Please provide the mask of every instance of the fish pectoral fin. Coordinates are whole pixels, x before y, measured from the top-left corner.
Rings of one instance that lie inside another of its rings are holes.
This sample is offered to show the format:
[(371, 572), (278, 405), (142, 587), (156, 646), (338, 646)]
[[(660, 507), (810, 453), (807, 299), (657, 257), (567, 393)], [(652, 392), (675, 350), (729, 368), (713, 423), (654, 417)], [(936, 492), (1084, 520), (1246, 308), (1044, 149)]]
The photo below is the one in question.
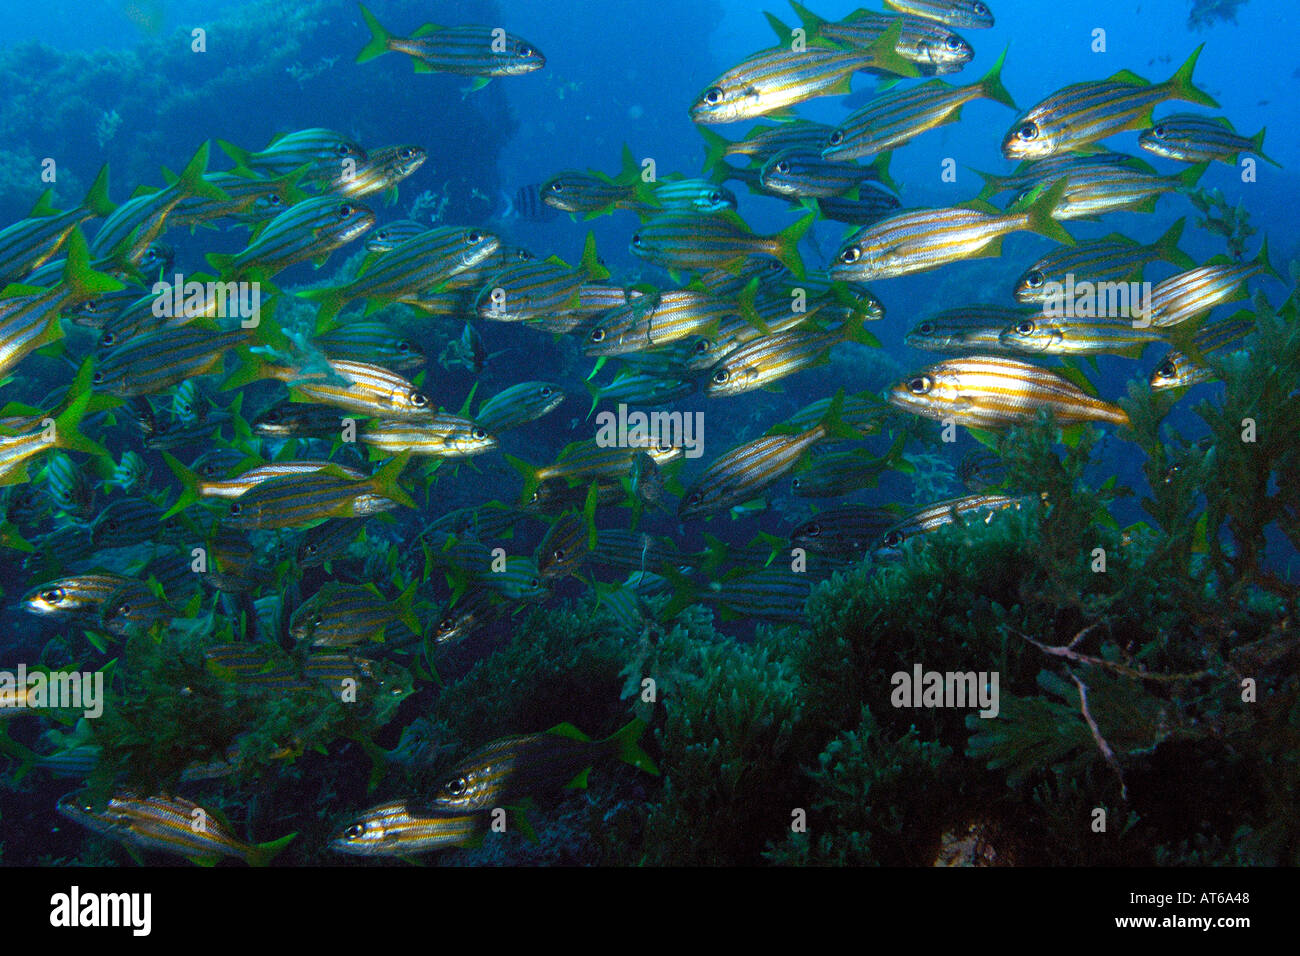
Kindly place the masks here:
[(529, 842), (535, 844), (539, 843), (538, 837), (527, 816), (527, 804), (507, 807), (509, 817), (524, 838)]
[(566, 785), (565, 789), (587, 789), (588, 785), (588, 778), (591, 768), (587, 767), (580, 772)]

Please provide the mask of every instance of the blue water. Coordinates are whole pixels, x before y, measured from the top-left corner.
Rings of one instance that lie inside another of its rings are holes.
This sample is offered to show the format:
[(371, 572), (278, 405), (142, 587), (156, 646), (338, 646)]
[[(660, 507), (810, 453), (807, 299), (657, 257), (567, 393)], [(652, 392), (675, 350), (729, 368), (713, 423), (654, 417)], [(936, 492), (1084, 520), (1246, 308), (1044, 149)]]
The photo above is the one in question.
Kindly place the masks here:
[[(27, 104), (20, 128), (0, 131), (6, 165), (0, 225), (20, 219), (44, 190), (35, 161), (54, 156), (67, 177), (55, 186), (57, 206), (72, 207), (102, 161), (111, 163), (111, 197), (121, 203), (138, 186), (161, 186), (161, 167), (178, 171), (202, 141), (222, 139), (256, 150), (275, 135), (310, 126), (327, 126), (373, 147), (410, 142), (430, 151), (426, 165), (400, 185), (396, 206), (368, 199), (384, 222), (403, 217), (424, 191), (448, 197), (447, 221), (490, 229), (538, 254), (577, 264), (589, 231), (616, 282), (669, 284), (667, 275), (632, 256), (627, 245), (639, 222), (629, 211), (588, 221), (527, 222), (502, 218), (502, 197), (570, 168), (616, 173), (625, 143), (638, 161), (653, 159), (659, 174), (699, 175), (704, 146), (687, 108), (715, 76), (775, 39), (757, 4), (735, 0), (565, 0), (561, 3), (372, 3), (369, 8), (396, 34), (422, 23), (500, 22), (547, 54), (546, 69), (462, 96), (463, 77), (415, 74), (400, 53), (354, 64), (367, 33), (354, 3), (243, 3), (238, 0), (57, 0), (38, 5), (1, 0), (0, 59), (29, 65), (4, 79)], [(1257, 182), (1244, 183), (1236, 167), (1215, 163), (1200, 182), (1248, 209), (1257, 232), (1246, 244), (1249, 258), (1267, 234), (1273, 262), (1283, 268), (1300, 254), (1295, 212), (1300, 199), (1300, 124), (1294, 120), (1300, 91), (1300, 11), (1291, 0), (1252, 0), (1200, 33), (1187, 29), (1187, 0), (1127, 0), (1099, 5), (1093, 0), (995, 0), (993, 30), (960, 30), (977, 55), (950, 83), (976, 82), (1006, 49), (1003, 83), (1023, 110), (1063, 85), (1130, 70), (1156, 83), (1165, 80), (1203, 42), (1195, 79), (1243, 135), (1268, 127), (1265, 150), (1282, 168), (1259, 162)], [(857, 392), (939, 359), (903, 345), (903, 336), (922, 316), (976, 301), (1010, 306), (1014, 279), (1051, 246), (1044, 238), (1021, 232), (1006, 239), (1001, 258), (975, 260), (872, 285), (887, 313), (871, 330), (883, 344), (884, 362), (841, 350), (832, 364), (787, 380), (781, 393), (756, 392), (710, 405), (698, 394), (673, 407), (707, 411), (704, 459), (686, 464), (686, 485), (722, 452), (840, 387)], [(501, 450), (539, 465), (593, 432), (581, 383), (592, 363), (564, 352), (549, 336), (515, 326), (483, 326), (487, 350), (503, 355), (481, 376), (431, 363), (425, 387), (436, 404), (456, 410), (476, 386), (478, 400), (518, 381), (539, 377), (564, 382), (573, 397), (553, 415), (509, 436)], [(949, 206), (972, 199), (982, 184), (974, 171), (1009, 172), (998, 142), (1015, 117), (1006, 106), (980, 99), (964, 107), (960, 122), (924, 134), (895, 152), (891, 166), (904, 206)], [(808, 502), (791, 498), (784, 478), (764, 516), (681, 524), (668, 514), (649, 514), (644, 528), (673, 538), (685, 552), (702, 547), (706, 531), (739, 546), (760, 530), (780, 534), (809, 513)], [(1192, 227), (1197, 213), (1184, 196), (1161, 198), (1155, 214), (1120, 213), (1067, 226), (1079, 241), (1117, 233), (1151, 243), (1180, 215), (1190, 220), (1181, 247), (1199, 262), (1224, 251), (1222, 238)], [(481, 459), (438, 490), (445, 508), (511, 498), (518, 480), (499, 454)], [(1102, 444), (1099, 479), (1112, 472), (1140, 494), (1115, 506), (1122, 525), (1141, 520), (1141, 458), (1112, 435)], [(204, 269), (203, 253), (238, 251), (248, 239), (242, 228), (169, 233), (183, 271)], [(1091, 375), (1103, 398), (1119, 398), (1130, 380), (1147, 377), (1165, 350), (1154, 345), (1140, 360), (1103, 357)], [(773, 233), (793, 223), (803, 211), (733, 183), (744, 219), (758, 233)], [(319, 20), (283, 49), (271, 18), (258, 38), (221, 26), (246, 10)], [(38, 388), (66, 381), (66, 362), (38, 355), (24, 368), (25, 380), (0, 393), (5, 401), (36, 402)], [(821, 221), (799, 250), (810, 269), (824, 269), (848, 227)], [(880, 488), (844, 500), (921, 506), (906, 475), (887, 475)], [(323, 270), (296, 264), (276, 280), (285, 289), (326, 280), (359, 246), (336, 251)], [(1191, 406), (1222, 387), (1202, 384), (1170, 415), (1169, 424), (1194, 439), (1205, 431)], [(848, 111), (839, 97), (824, 97), (799, 106), (799, 117), (833, 124)], [(44, 89), (78, 89), (68, 74), (94, 70), (104, 77), (72, 103), (42, 99)], [(39, 649), (53, 633), (22, 616), (12, 648)], [(35, 582), (9, 562), (2, 585), (10, 606)], [(826, 20), (842, 17), (861, 6), (857, 0), (813, 4)], [(1295, 574), (1294, 554), (1279, 538), (1273, 564), (1284, 574)], [(558, 587), (555, 603), (586, 594), (586, 585), (570, 579)], [(861, 106), (876, 82), (860, 74), (848, 105)], [(1105, 142), (1109, 148), (1138, 154), (1135, 130)], [(194, 28), (206, 29), (207, 53), (186, 53)], [(1281, 283), (1255, 280), (1277, 305), (1285, 294)], [(1163, 173), (1180, 173), (1183, 165), (1141, 154)], [(116, 112), (122, 123), (101, 136), (96, 125)], [(754, 624), (743, 621), (721, 629), (748, 637)], [(958, 164), (955, 183), (940, 178), (946, 160)], [(179, 68), (164, 75), (150, 70), (156, 57)], [(1166, 103), (1155, 112), (1201, 111), (1187, 104)], [(408, 532), (438, 516), (435, 511), (399, 527)], [(712, 128), (736, 140), (747, 124)], [(160, 485), (168, 472), (155, 457), (150, 466)], [(1105, 31), (1105, 52), (1093, 52), (1096, 29)], [(773, 13), (793, 24), (793, 14), (773, 1)], [(447, 321), (441, 337), (457, 336), (460, 324)], [(1162, 279), (1174, 269), (1161, 264), (1148, 278)], [(228, 165), (214, 150), (214, 169)]]

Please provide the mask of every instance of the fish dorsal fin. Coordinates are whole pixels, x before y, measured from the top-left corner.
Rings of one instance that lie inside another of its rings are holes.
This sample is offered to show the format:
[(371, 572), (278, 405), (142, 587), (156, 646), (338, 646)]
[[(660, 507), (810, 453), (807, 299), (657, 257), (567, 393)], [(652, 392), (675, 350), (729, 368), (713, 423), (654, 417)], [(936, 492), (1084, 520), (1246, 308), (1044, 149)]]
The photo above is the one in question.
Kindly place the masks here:
[(583, 742), (590, 742), (590, 738), (572, 724), (565, 722), (548, 729), (546, 733), (571, 739)]
[(1151, 85), (1150, 81), (1136, 74), (1129, 70), (1125, 69), (1120, 71), (1108, 78), (1109, 82), (1119, 83), (1127, 85), (1140, 86), (1146, 86)]

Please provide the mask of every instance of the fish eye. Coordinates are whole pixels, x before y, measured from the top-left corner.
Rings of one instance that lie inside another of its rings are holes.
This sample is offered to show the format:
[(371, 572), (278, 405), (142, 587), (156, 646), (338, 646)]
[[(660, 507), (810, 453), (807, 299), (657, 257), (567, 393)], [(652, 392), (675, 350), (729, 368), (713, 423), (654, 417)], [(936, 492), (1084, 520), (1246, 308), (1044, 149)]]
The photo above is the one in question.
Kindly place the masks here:
[(535, 53), (534, 49), (526, 44), (521, 44), (518, 48), (518, 54), (522, 57), (532, 57)]
[(352, 154), (353, 151), (350, 145), (346, 143), (338, 143), (335, 148), (336, 155), (340, 157), (345, 157)]
[(353, 214), (354, 210), (352, 206), (348, 204), (344, 204), (339, 207), (338, 212), (340, 219), (347, 219)]
[(472, 437), (476, 440), (482, 440), (486, 438), (487, 434), (486, 430), (481, 427), (475, 427), (472, 432)]
[(641, 247), (643, 241), (641, 235), (638, 233), (633, 236), (631, 242), (632, 246), (637, 247)]
[(412, 158), (415, 154), (415, 150), (410, 147), (405, 147), (399, 151), (399, 158), (406, 159)]
[(1159, 125), (1153, 128), (1153, 135), (1158, 138), (1164, 138), (1167, 132), (1166, 128), (1162, 125)]
[(1035, 330), (1035, 323), (1031, 320), (1023, 320), (1016, 325), (1015, 330), (1019, 335), (1026, 336), (1033, 334)]
[(474, 245), (480, 243), (484, 237), (477, 231), (470, 231), (465, 237), (467, 244)]
[(130, 615), (132, 608), (129, 602), (118, 606), (115, 613), (124, 616)]
[(241, 512), (241, 506), (237, 503), (231, 503), (229, 510), (229, 514), (232, 516), (238, 516)]
[(544, 386), (540, 391), (541, 397), (550, 397), (553, 393), (553, 389), (549, 386)]
[(458, 796), (464, 793), (468, 788), (468, 780), (462, 776), (449, 781), (445, 788), (446, 792), (454, 796)]
[(416, 391), (412, 391), (409, 395), (409, 400), (412, 405), (418, 408), (422, 408), (427, 406), (429, 402), (428, 398), (420, 392)]
[(777, 163), (774, 168), (778, 172), (782, 174), (789, 174), (791, 167), (789, 162), (784, 160)]
[(933, 380), (929, 376), (921, 375), (912, 378), (906, 384), (907, 389), (914, 395), (925, 395), (933, 388)]
[(696, 491), (691, 493), (686, 500), (688, 504), (696, 504), (700, 502), (703, 496), (701, 492)]
[(983, 16), (988, 14), (988, 9), (986, 5), (978, 0), (973, 4), (973, 11), (978, 15)]
[(816, 537), (820, 535), (821, 529), (820, 525), (816, 523), (809, 525), (806, 531), (806, 534), (811, 537)]
[(954, 34), (947, 37), (945, 44), (948, 50), (956, 52), (962, 48), (962, 42), (960, 38)]
[(304, 547), (307, 554), (311, 555), (315, 555), (318, 551), (318, 546), (313, 543), (306, 543)]
[(791, 486), (793, 490), (798, 490), (801, 486), (801, 479), (796, 477), (792, 481)]
[(1028, 122), (1021, 126), (1017, 131), (1018, 138), (1025, 141), (1031, 141), (1037, 138), (1039, 131), (1037, 124), (1032, 122)]
[(565, 556), (565, 553), (563, 549), (555, 549), (552, 554), (552, 559), (557, 562), (563, 560)]
[(1157, 368), (1156, 373), (1160, 378), (1173, 378), (1175, 374), (1175, 369), (1172, 361), (1166, 360)]
[(846, 248), (840, 253), (839, 258), (840, 262), (847, 264), (851, 264), (856, 262), (862, 257), (862, 251), (861, 247), (854, 245)]
[(267, 204), (273, 206), (278, 206), (283, 204), (284, 200), (278, 195), (273, 194), (266, 197)]
[(1026, 284), (1031, 288), (1037, 288), (1043, 285), (1045, 278), (1042, 272), (1038, 270), (1032, 270), (1026, 276)]
[(541, 582), (539, 578), (535, 577), (530, 579), (529, 586), (534, 589), (541, 587)]
[(729, 379), (729, 372), (725, 369), (718, 369), (711, 378), (716, 384), (723, 384)]
[(697, 343), (694, 350), (697, 355), (702, 355), (707, 353), (712, 350), (713, 346), (712, 342), (707, 339), (703, 339)]
[(919, 325), (917, 330), (920, 334), (928, 336), (934, 334), (935, 330), (935, 325), (931, 322), (924, 322)]
[(39, 598), (46, 603), (51, 604), (61, 603), (64, 598), (64, 591), (60, 588), (51, 588), (40, 592)]
[(711, 105), (717, 105), (723, 98), (724, 94), (721, 88), (717, 87), (711, 87), (705, 92), (704, 97), (705, 101)]
[(559, 193), (563, 191), (564, 187), (563, 182), (556, 180), (549, 185), (549, 190), (552, 192)]
[(100, 346), (111, 346), (116, 341), (116, 337), (114, 333), (106, 331), (100, 335)]
[(723, 197), (720, 192), (715, 191), (708, 194), (708, 199), (712, 202), (718, 202), (722, 201)]
[(840, 145), (844, 140), (844, 133), (840, 130), (836, 129), (831, 133), (828, 139), (829, 145), (834, 146)]
[(885, 535), (883, 540), (886, 547), (895, 547), (902, 543), (903, 537), (901, 532), (895, 530), (889, 532)]
[(345, 830), (344, 836), (348, 839), (358, 839), (365, 833), (365, 828), (363, 824), (359, 823), (354, 823)]
[(590, 339), (593, 342), (598, 343), (603, 341), (605, 337), (605, 330), (602, 328), (596, 328), (591, 332)]

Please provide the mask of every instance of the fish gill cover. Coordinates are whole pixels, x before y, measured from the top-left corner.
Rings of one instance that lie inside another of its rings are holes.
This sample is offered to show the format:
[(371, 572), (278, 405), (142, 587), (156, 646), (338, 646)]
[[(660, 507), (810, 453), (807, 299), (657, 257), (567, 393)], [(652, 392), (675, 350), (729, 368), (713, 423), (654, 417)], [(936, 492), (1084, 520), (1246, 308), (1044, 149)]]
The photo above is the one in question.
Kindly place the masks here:
[(1296, 302), (1294, 79), (1241, 78), (1240, 32), (1265, 30), (1264, 2), (1194, 3), (1167, 2), (1122, 15), (1063, 1), (1052, 29), (1024, 1), (898, 0), (877, 11), (713, 3), (263, 2), (96, 7), (112, 45), (65, 48), (22, 38), (1, 53), (0, 332), (0, 579), (10, 623), (0, 645), (0, 861), (13, 865), (556, 865), (1292, 865), (1299, 861), (1300, 330)]

